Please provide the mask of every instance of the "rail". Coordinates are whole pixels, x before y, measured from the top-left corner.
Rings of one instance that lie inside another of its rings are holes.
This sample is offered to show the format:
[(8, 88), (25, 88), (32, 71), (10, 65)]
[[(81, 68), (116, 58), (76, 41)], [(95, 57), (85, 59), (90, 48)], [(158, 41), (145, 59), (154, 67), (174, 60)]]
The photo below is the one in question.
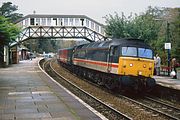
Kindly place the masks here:
[[(67, 79), (62, 76), (58, 73), (52, 68), (51, 63), (50, 65), (49, 63), (48, 68), (46, 72), (49, 74), (51, 74), (52, 77), (56, 79), (56, 78), (60, 79), (62, 79), (57, 81), (61, 83), (59, 84), (63, 84), (63, 86), (67, 86), (71, 91), (73, 93), (82, 99), (84, 100), (82, 101), (87, 101), (85, 102), (91, 105), (89, 106), (91, 106), (102, 114), (106, 116), (109, 119), (120, 119), (127, 120), (131, 120), (133, 119), (115, 109), (105, 103), (88, 93), (82, 89), (78, 87), (78, 86), (71, 82)], [(46, 68), (45, 66), (44, 68)], [(64, 85), (65, 84), (67, 85)]]

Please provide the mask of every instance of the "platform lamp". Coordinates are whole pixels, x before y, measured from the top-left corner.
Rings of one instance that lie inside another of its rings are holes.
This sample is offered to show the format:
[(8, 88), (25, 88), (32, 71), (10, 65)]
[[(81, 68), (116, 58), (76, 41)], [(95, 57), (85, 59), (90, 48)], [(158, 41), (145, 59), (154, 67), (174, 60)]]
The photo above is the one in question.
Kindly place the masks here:
[(169, 23), (170, 22), (166, 21), (167, 26), (166, 27), (166, 38), (165, 49), (167, 49), (168, 56), (167, 61), (168, 59), (168, 69), (169, 67), (168, 72), (168, 77), (170, 74), (170, 67), (171, 53), (170, 54), (171, 46), (170, 39), (170, 35), (169, 31), (170, 33), (169, 29), (170, 31), (169, 27)]

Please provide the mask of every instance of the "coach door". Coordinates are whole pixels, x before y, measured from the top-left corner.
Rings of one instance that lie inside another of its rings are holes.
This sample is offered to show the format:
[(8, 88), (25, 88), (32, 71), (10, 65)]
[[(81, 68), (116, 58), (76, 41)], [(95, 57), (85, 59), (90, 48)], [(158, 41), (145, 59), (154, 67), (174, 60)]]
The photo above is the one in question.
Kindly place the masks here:
[(110, 73), (112, 69), (112, 65), (114, 53), (114, 50), (115, 46), (111, 46), (109, 50), (108, 60), (107, 71), (109, 73)]

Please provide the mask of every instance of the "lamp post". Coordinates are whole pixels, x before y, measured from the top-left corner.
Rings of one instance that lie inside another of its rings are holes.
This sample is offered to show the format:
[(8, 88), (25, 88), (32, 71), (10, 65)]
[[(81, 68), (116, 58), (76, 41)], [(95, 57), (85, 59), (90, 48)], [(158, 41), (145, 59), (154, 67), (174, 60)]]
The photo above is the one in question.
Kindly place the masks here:
[(159, 19), (155, 19), (155, 21), (166, 21), (166, 34), (165, 38), (166, 36), (165, 41), (165, 49), (167, 49), (167, 53), (168, 53), (167, 57), (167, 61), (168, 63), (167, 62), (168, 66), (168, 77), (170, 74), (170, 67), (171, 53), (170, 52), (171, 48), (170, 35), (170, 27), (169, 29), (170, 22), (169, 24), (168, 20)]
[(171, 46), (170, 39), (169, 34), (170, 36), (169, 31), (169, 23), (167, 20), (166, 33), (166, 38), (165, 49), (167, 49), (168, 56), (167, 61), (168, 59), (168, 69), (169, 67), (168, 72), (168, 77), (170, 74), (170, 67), (171, 53), (170, 54)]

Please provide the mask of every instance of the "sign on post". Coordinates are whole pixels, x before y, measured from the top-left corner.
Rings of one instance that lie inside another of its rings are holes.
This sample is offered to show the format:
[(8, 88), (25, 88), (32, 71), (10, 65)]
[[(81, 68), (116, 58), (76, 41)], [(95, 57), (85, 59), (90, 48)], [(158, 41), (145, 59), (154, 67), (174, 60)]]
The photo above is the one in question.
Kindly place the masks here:
[(165, 49), (171, 49), (171, 43), (165, 43)]

